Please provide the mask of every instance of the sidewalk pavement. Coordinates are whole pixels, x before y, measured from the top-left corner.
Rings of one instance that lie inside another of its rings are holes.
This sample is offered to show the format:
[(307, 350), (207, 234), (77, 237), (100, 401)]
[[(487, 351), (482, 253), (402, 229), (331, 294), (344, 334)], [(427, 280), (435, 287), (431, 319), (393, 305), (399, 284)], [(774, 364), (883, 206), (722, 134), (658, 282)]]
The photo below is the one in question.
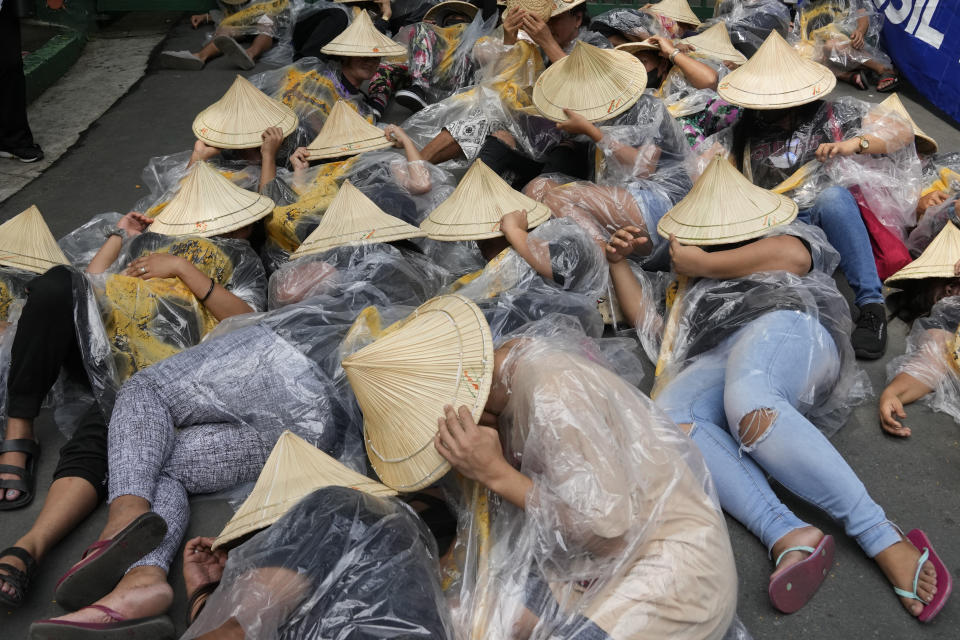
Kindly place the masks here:
[[(140, 172), (150, 158), (192, 148), (191, 122), (197, 113), (222, 95), (238, 73), (220, 58), (198, 73), (155, 69), (155, 55), (145, 75), (85, 131), (74, 145), (39, 176), (0, 205), (0, 222), (35, 204), (42, 210), (55, 236), (60, 237), (100, 212), (128, 210), (141, 195)], [(911, 619), (902, 608), (879, 569), (825, 516), (781, 490), (777, 491), (798, 515), (837, 538), (836, 563), (822, 588), (807, 606), (794, 615), (781, 615), (769, 605), (765, 587), (773, 564), (758, 541), (737, 523), (727, 518), (739, 572), (739, 617), (757, 640), (822, 639), (952, 639), (960, 637), (960, 595), (955, 596), (932, 625), (922, 625)], [(953, 574), (960, 579), (960, 427), (949, 418), (918, 404), (907, 408), (914, 435), (907, 442), (883, 436), (877, 424), (875, 398), (855, 409), (848, 423), (832, 440), (860, 477), (873, 497), (886, 509), (889, 518), (906, 530), (923, 527)], [(31, 621), (64, 613), (51, 599), (55, 582), (96, 538), (105, 521), (106, 509), (102, 507), (44, 559), (24, 607), (3, 614), (2, 638), (23, 639)], [(63, 438), (54, 425), (50, 412), (43, 412), (36, 426), (44, 449), (38, 471), (38, 493), (30, 508), (0, 514), (0, 548), (13, 543), (27, 528), (40, 510)], [(217, 534), (232, 512), (225, 500), (199, 498), (192, 501), (193, 516), (187, 537)], [(93, 84), (87, 92), (75, 93), (31, 117), (41, 143), (58, 134), (57, 115), (80, 109), (99, 92)], [(919, 125), (940, 142), (941, 149), (960, 149), (960, 132), (919, 107), (906, 95), (904, 100)], [(898, 321), (891, 322), (888, 355), (880, 361), (863, 364), (878, 395), (884, 386), (886, 363), (903, 352), (906, 326)], [(162, 49), (198, 49), (209, 30), (193, 31), (183, 19), (169, 33)], [(171, 614), (178, 629), (184, 630), (185, 599), (179, 566), (174, 565), (170, 577), (177, 596)], [(878, 102), (886, 95), (839, 86), (836, 93)], [(0, 190), (4, 181), (10, 165), (0, 163)], [(649, 391), (653, 370), (648, 368), (643, 391)], [(71, 83), (73, 70), (60, 83)], [(390, 112), (402, 118), (402, 108)], [(264, 70), (259, 66), (246, 76)]]

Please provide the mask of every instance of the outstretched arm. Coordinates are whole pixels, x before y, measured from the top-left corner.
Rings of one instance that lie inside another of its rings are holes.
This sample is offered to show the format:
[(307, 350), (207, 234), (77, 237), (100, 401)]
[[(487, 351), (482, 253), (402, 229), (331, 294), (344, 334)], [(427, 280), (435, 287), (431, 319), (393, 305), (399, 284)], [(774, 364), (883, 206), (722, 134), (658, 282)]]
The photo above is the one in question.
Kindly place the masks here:
[[(118, 235), (110, 235), (87, 266), (86, 272), (92, 274), (100, 274), (107, 270), (116, 260), (122, 248), (122, 237)], [(125, 233), (128, 238), (142, 233), (149, 225), (153, 223), (153, 219), (132, 210), (118, 221), (116, 228)]]
[(888, 434), (900, 437), (910, 437), (911, 429), (905, 426), (898, 421), (908, 417), (903, 406), (914, 402), (934, 390), (921, 381), (906, 373), (899, 373), (891, 382), (882, 393), (878, 403), (880, 424), (883, 430)]
[(522, 209), (505, 214), (501, 220), (501, 230), (513, 249), (542, 277), (553, 280), (553, 273), (548, 246), (538, 240), (530, 238), (527, 230), (528, 226), (527, 214)]
[(640, 229), (633, 226), (628, 226), (614, 233), (604, 250), (609, 265), (611, 280), (622, 311), (627, 321), (634, 327), (652, 326), (659, 327), (662, 323), (662, 319), (655, 308), (650, 304), (641, 284), (630, 267), (626, 257), (649, 242)]
[(698, 247), (682, 245), (674, 236), (670, 240), (670, 254), (676, 274), (694, 277), (703, 277), (719, 279), (732, 279), (766, 271), (786, 271), (799, 275), (804, 275), (810, 271), (812, 260), (810, 253), (801, 240), (793, 236), (785, 235), (763, 238), (738, 248), (709, 253)]

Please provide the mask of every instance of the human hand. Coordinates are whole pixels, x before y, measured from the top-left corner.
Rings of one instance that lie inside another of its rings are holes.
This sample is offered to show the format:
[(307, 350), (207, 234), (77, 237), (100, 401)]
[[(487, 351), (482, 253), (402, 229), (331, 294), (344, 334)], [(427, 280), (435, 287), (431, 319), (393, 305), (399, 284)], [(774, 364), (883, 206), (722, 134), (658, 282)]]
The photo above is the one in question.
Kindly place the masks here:
[(191, 594), (204, 585), (212, 583), (221, 579), (228, 554), (222, 550), (212, 551), (211, 547), (215, 539), (211, 537), (197, 537), (188, 541), (185, 546), (183, 556), (183, 574), (187, 594)]
[(275, 159), (278, 150), (283, 140), (283, 131), (278, 127), (269, 127), (261, 135), (262, 142), (261, 147), (261, 157)]
[(556, 127), (563, 131), (572, 135), (577, 135), (581, 134), (588, 135), (592, 131), (593, 127), (592, 123), (587, 120), (583, 115), (570, 109), (564, 108), (564, 113), (567, 117), (567, 120), (557, 123)]
[(673, 46), (682, 53), (688, 54), (696, 51), (696, 47), (687, 43), (682, 42), (678, 42)]
[(290, 157), (290, 163), (294, 170), (295, 171), (301, 171), (307, 169), (309, 166), (309, 151), (304, 147), (298, 147)]
[(210, 20), (210, 17), (208, 13), (203, 14), (195, 14), (191, 16), (190, 21), (193, 29), (196, 29)]
[(604, 253), (609, 264), (617, 264), (641, 247), (650, 241), (639, 228), (635, 226), (627, 226), (615, 232), (605, 246)]
[(819, 146), (816, 152), (816, 157), (821, 163), (838, 156), (849, 156), (855, 154), (860, 146), (860, 140), (858, 136), (850, 139), (839, 142), (824, 143)]
[(911, 429), (901, 424), (897, 419), (904, 420), (907, 416), (900, 399), (895, 393), (884, 391), (881, 395), (879, 402), (879, 414), (881, 427), (887, 433), (899, 437), (909, 437), (911, 434)]
[(671, 40), (663, 36), (656, 35), (651, 37), (646, 40), (647, 43), (656, 44), (659, 49), (659, 55), (663, 57), (668, 58), (676, 49), (676, 47)]
[(960, 260), (959, 260), (955, 263), (954, 268), (954, 272), (955, 276), (960, 277)]
[(525, 13), (521, 23), (523, 29), (538, 46), (545, 48), (551, 45), (556, 45), (556, 42), (546, 22), (539, 17), (530, 13)]
[(205, 161), (219, 154), (221, 149), (205, 144), (202, 140), (197, 140), (195, 143), (192, 158), (193, 162), (200, 161)]
[(937, 190), (920, 197), (916, 209), (917, 217), (922, 216), (928, 208), (941, 204), (947, 200), (949, 196), (945, 191)]
[(851, 46), (855, 49), (859, 50), (864, 47), (865, 41), (864, 33), (858, 29), (853, 32), (850, 37)]
[(699, 247), (690, 245), (683, 245), (671, 233), (670, 240), (670, 255), (674, 270), (677, 274), (692, 277), (710, 277), (709, 264), (710, 254)]
[(378, 4), (381, 11), (381, 16), (385, 21), (389, 21), (392, 17), (392, 5), (390, 0), (377, 0), (377, 4)]
[(477, 481), (489, 487), (509, 465), (503, 455), (498, 433), (494, 428), (477, 426), (466, 405), (461, 406), (458, 413), (449, 405), (444, 408), (445, 416), (438, 419), (438, 432), (435, 438), (435, 446), (439, 453), (459, 472), (466, 477)]
[(184, 266), (188, 263), (184, 258), (167, 253), (155, 253), (132, 260), (124, 272), (124, 275), (140, 278), (146, 280), (153, 278), (166, 278), (179, 277)]
[(506, 214), (501, 218), (500, 225), (501, 230), (505, 235), (509, 232), (520, 230), (526, 231), (528, 227), (528, 219), (526, 210), (516, 210)]
[(524, 9), (515, 8), (504, 15), (502, 21), (502, 25), (504, 33), (504, 44), (512, 44), (516, 43), (518, 30), (521, 28), (524, 18), (527, 14)]
[(384, 133), (385, 137), (388, 141), (392, 142), (395, 147), (402, 148), (406, 142), (410, 140), (409, 137), (402, 128), (393, 124), (385, 126)]
[(153, 223), (154, 219), (135, 211), (131, 211), (121, 218), (117, 223), (117, 228), (125, 231), (128, 237), (132, 237), (138, 235), (144, 231), (149, 225)]

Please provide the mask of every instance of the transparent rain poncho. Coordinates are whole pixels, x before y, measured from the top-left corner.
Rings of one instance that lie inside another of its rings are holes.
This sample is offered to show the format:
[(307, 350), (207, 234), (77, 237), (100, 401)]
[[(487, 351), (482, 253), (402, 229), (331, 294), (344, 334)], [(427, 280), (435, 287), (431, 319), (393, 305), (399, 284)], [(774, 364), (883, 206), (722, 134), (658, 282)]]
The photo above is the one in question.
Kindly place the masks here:
[[(912, 128), (902, 117), (892, 111), (849, 97), (798, 107), (800, 121), (791, 134), (779, 132), (756, 136), (744, 150), (745, 172), (755, 184), (791, 196), (801, 208), (809, 208), (823, 189), (833, 184), (857, 190), (858, 200), (869, 208), (879, 221), (901, 238), (905, 237), (905, 229), (916, 225), (916, 207), (922, 184), (921, 166), (916, 153)], [(860, 134), (868, 134), (883, 140), (888, 150), (882, 156), (867, 153), (833, 158), (822, 164), (814, 155), (821, 144), (851, 139)]]
[(748, 58), (752, 56), (773, 30), (786, 38), (791, 24), (790, 9), (780, 0), (717, 0), (714, 9), (714, 20), (707, 21), (701, 29), (705, 29), (720, 20), (725, 21), (732, 44)]
[(911, 256), (915, 259), (920, 256), (930, 243), (944, 227), (952, 217), (960, 216), (960, 206), (958, 202), (960, 198), (960, 193), (953, 192), (942, 204), (929, 207), (914, 229), (910, 233), (907, 239), (906, 244)]
[[(722, 280), (702, 278), (691, 281), (680, 299), (681, 308), (675, 325), (666, 327), (665, 315), (647, 306), (652, 300), (647, 300), (642, 317), (632, 320), (650, 359), (663, 365), (661, 384), (672, 379), (699, 358), (724, 356), (734, 344), (729, 338), (754, 321), (774, 311), (796, 311), (816, 319), (833, 340), (828, 350), (838, 353), (839, 367), (836, 378), (825, 384), (811, 385), (801, 394), (799, 410), (829, 436), (843, 425), (853, 407), (870, 394), (871, 388), (864, 372), (857, 366), (849, 338), (853, 326), (848, 305), (831, 276), (839, 263), (839, 256), (820, 229), (800, 222), (772, 228), (768, 236), (792, 235), (802, 240), (811, 251), (812, 271), (801, 277), (785, 271), (762, 272), (741, 278)], [(815, 371), (820, 362), (796, 362), (798, 368)], [(661, 340), (669, 333), (672, 337), (668, 352), (664, 355)], [(656, 291), (659, 287), (643, 278), (644, 290)], [(673, 291), (667, 290), (671, 306), (676, 303)], [(657, 300), (658, 309), (665, 306), (665, 301)]]
[(185, 258), (206, 275), (244, 301), (255, 311), (264, 309), (266, 301), (266, 278), (261, 261), (247, 241), (220, 238), (172, 237), (146, 232), (126, 241), (120, 256), (104, 274), (86, 274), (74, 270), (75, 316), (79, 344), (94, 395), (100, 402), (106, 416), (110, 414), (116, 393), (124, 381), (138, 371), (198, 343), (219, 322), (183, 282), (176, 278), (154, 278), (149, 280), (123, 275), (123, 271), (132, 259), (154, 253), (168, 253)]
[(630, 41), (642, 41), (654, 35), (667, 35), (661, 24), (652, 14), (631, 8), (619, 8), (603, 12), (593, 17), (589, 25), (589, 29), (605, 35), (609, 33), (621, 36)]
[(436, 543), (422, 520), (407, 505), (395, 498), (374, 497), (346, 487), (325, 487), (305, 497), (277, 522), (230, 552), (220, 584), (183, 638), (195, 638), (220, 626), (232, 618), (243, 629), (245, 637), (266, 640), (321, 638), (419, 638), (434, 640), (455, 638), (449, 611), (441, 590)]
[(0, 266), (0, 409), (6, 413), (7, 386), (10, 366), (11, 350), (21, 312), (26, 301), (28, 283), (38, 274), (7, 266)]
[(498, 421), (505, 457), (534, 482), (523, 511), (466, 484), (459, 506), (459, 534), (452, 553), (442, 567), (458, 638), (572, 638), (581, 633), (601, 631), (616, 640), (639, 638), (722, 638), (734, 622), (736, 602), (736, 571), (724, 521), (703, 461), (692, 442), (643, 394), (608, 368), (601, 352), (582, 336), (562, 332), (546, 338), (530, 338), (514, 347), (504, 362), (499, 382), (509, 390), (509, 400)]
[[(792, 33), (795, 47), (804, 55), (839, 70), (855, 70), (867, 62), (874, 61), (890, 67), (891, 60), (879, 45), (884, 16), (877, 12), (869, 0), (807, 0), (799, 8), (793, 23)], [(864, 45), (860, 50), (852, 46), (850, 35), (856, 30), (860, 19), (866, 19), (868, 27), (864, 37)]]
[(270, 277), (268, 307), (274, 309), (322, 294), (333, 297), (348, 295), (354, 287), (367, 283), (374, 285), (386, 297), (382, 302), (416, 307), (435, 296), (452, 278), (446, 271), (417, 251), (415, 244), (400, 242), (393, 244), (378, 243), (356, 246), (343, 246), (317, 254), (301, 257), (286, 263)]
[(904, 354), (891, 360), (887, 365), (887, 375), (888, 381), (900, 374), (907, 374), (933, 390), (920, 400), (932, 409), (949, 415), (960, 425), (960, 338), (960, 297), (950, 296), (935, 303), (928, 316), (916, 319), (906, 340), (906, 349)]
[(259, 35), (266, 35), (273, 39), (273, 47), (262, 56), (260, 62), (278, 66), (292, 61), (293, 49), (291, 42), (293, 27), (298, 12), (304, 3), (299, 0), (251, 0), (238, 5), (219, 3), (219, 10), (210, 10), (210, 16), (216, 27), (214, 35), (222, 34), (235, 38), (252, 38)]
[(553, 279), (544, 278), (512, 248), (508, 247), (490, 261), (482, 270), (460, 278), (450, 288), (450, 293), (457, 293), (475, 301), (495, 297), (507, 292), (523, 289), (541, 288), (565, 290), (596, 299), (606, 287), (608, 278), (608, 269), (605, 257), (598, 245), (583, 229), (571, 220), (550, 219), (530, 232), (527, 239), (528, 247), (537, 259), (550, 262)]

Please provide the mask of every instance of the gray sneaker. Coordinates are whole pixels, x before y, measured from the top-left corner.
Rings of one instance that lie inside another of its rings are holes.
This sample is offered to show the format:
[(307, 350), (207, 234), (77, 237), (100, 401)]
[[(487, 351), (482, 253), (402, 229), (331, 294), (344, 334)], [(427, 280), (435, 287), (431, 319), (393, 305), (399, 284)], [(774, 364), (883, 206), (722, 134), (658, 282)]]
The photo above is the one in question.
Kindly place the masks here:
[(254, 68), (255, 64), (254, 60), (249, 56), (244, 48), (233, 38), (225, 35), (220, 35), (214, 38), (213, 43), (222, 54), (234, 65), (244, 70), (249, 70)]
[(204, 61), (200, 59), (189, 51), (164, 51), (159, 54), (159, 63), (162, 68), (181, 70), (201, 70), (204, 66)]

